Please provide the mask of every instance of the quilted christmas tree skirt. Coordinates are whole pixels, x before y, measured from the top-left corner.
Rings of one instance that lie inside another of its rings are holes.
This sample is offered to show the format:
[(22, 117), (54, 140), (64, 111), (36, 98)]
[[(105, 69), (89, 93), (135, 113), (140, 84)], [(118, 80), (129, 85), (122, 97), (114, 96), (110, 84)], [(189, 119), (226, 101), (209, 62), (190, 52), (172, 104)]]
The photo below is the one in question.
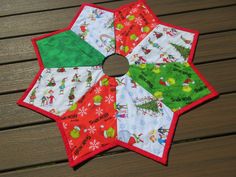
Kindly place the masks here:
[[(38, 112), (56, 121), (63, 138), (70, 166), (75, 166), (99, 153), (119, 145), (127, 148), (163, 164), (167, 164), (167, 159), (178, 118), (183, 113), (209, 99), (214, 97), (218, 94), (214, 89), (199, 72), (192, 63), (199, 32), (161, 22), (143, 0), (140, 0), (113, 10), (90, 4), (83, 4), (69, 26), (61, 30), (35, 38), (32, 41), (38, 60), (40, 70), (27, 90), (17, 103)], [(103, 69), (104, 60), (115, 54), (125, 57), (129, 64), (129, 69), (124, 75), (117, 77), (112, 77), (106, 74)]]

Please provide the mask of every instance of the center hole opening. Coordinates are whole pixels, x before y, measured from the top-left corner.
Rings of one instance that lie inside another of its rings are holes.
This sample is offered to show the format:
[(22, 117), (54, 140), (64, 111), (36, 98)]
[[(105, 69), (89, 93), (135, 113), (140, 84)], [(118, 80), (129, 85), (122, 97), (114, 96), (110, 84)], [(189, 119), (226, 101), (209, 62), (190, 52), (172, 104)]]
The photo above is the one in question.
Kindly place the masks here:
[(127, 59), (123, 56), (117, 54), (113, 54), (115, 55), (108, 56), (105, 60), (103, 64), (103, 72), (107, 75), (111, 77), (120, 77), (124, 75), (128, 72), (129, 68), (129, 64)]

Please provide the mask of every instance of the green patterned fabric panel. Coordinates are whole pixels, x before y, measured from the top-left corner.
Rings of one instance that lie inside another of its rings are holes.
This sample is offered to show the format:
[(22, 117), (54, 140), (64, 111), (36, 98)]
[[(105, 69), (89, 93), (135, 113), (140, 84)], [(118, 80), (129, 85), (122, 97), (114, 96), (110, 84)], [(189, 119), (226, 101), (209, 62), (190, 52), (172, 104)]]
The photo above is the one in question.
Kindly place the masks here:
[(38, 48), (45, 68), (55, 68), (66, 67), (87, 66), (95, 66), (100, 65), (102, 64), (105, 57), (98, 51), (86, 42), (73, 32), (70, 30), (51, 36), (47, 37), (37, 41)]
[(153, 64), (131, 65), (128, 74), (131, 78), (143, 87), (152, 94), (158, 99), (163, 100), (164, 103), (174, 111), (175, 111), (211, 93), (210, 91), (199, 77), (194, 71), (188, 63), (168, 63), (166, 64), (162, 64), (158, 66)]

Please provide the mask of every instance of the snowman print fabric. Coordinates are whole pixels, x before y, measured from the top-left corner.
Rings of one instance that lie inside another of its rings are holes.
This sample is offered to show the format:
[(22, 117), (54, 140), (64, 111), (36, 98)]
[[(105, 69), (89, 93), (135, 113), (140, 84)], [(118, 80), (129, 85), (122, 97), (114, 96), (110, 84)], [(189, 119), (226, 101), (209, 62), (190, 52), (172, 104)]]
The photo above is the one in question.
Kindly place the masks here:
[[(70, 165), (74, 166), (104, 151), (117, 146), (125, 147), (161, 163), (166, 165), (168, 154), (178, 119), (181, 114), (201, 103), (217, 95), (213, 87), (205, 80), (192, 63), (198, 36), (198, 32), (168, 24), (159, 20), (143, 0), (140, 0), (113, 10), (106, 9), (92, 4), (84, 4), (80, 7), (79, 11), (71, 23), (67, 28), (33, 39), (33, 43), (39, 62), (40, 70), (27, 90), (17, 103), (20, 105), (29, 108), (51, 118), (56, 121), (64, 141)], [(110, 77), (103, 72), (102, 64), (107, 57), (114, 54), (124, 55), (129, 63), (129, 70), (125, 75), (118, 77)]]

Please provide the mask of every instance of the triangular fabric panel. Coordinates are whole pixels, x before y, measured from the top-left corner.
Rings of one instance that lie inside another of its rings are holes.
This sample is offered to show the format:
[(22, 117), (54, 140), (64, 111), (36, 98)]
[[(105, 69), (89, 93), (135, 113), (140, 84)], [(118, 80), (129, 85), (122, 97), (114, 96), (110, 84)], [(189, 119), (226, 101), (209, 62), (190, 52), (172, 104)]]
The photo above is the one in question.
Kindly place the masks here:
[(77, 34), (84, 40), (100, 52), (105, 56), (108, 56), (114, 53), (115, 53), (115, 42), (114, 25), (113, 27), (114, 21), (114, 13), (106, 10), (86, 5), (82, 7), (81, 12), (80, 12), (71, 29), (73, 31)]
[(95, 155), (108, 147), (110, 147), (115, 141), (117, 133), (116, 112), (115, 106), (116, 96), (116, 82), (114, 78), (108, 78), (107, 76), (103, 76), (85, 95), (71, 106), (61, 117), (62, 120), (60, 122), (63, 128), (61, 130), (66, 138), (65, 140), (69, 147), (70, 160), (74, 163), (78, 160), (89, 158), (91, 154)]
[(196, 47), (192, 47), (193, 45), (194, 38), (196, 35), (195, 33), (177, 29), (173, 27), (168, 26), (159, 24), (139, 45), (128, 55), (127, 56), (128, 59), (130, 64), (138, 64), (151, 63), (155, 64), (159, 63), (180, 62), (187, 62), (189, 58), (191, 52)]
[(132, 79), (138, 83), (144, 88), (157, 98), (162, 99), (164, 103), (174, 111), (178, 110), (207, 95), (211, 93), (204, 83), (194, 71), (188, 63), (166, 63), (168, 64), (155, 65), (151, 64), (131, 65), (129, 70), (129, 74)]
[(69, 31), (61, 32), (61, 33), (38, 40), (37, 39), (37, 43), (40, 54), (43, 64), (45, 68), (55, 68), (66, 67), (87, 66), (93, 66), (100, 65), (102, 64), (105, 57), (98, 51), (95, 49), (93, 47), (83, 40), (72, 31), (68, 30)]
[(128, 6), (124, 6), (119, 8), (115, 13), (115, 22), (114, 24), (115, 28), (116, 40), (116, 53), (120, 54), (124, 56), (125, 56), (135, 48), (137, 44), (143, 40), (152, 30), (152, 29), (156, 27), (157, 23), (153, 14), (143, 2), (137, 2), (139, 3), (134, 3)]
[(168, 135), (169, 129), (172, 122), (173, 116), (173, 112), (164, 104), (159, 100), (153, 96), (147, 91), (129, 77), (126, 75), (119, 79), (119, 85), (117, 88), (117, 106), (118, 114), (117, 112), (118, 132), (118, 139), (123, 142), (128, 144), (128, 146), (135, 147), (141, 150), (140, 152), (142, 155), (142, 151), (149, 153), (160, 158), (162, 158), (164, 151), (166, 142)]
[(104, 75), (102, 69), (99, 67), (77, 67), (73, 68), (45, 68), (37, 80), (35, 84), (24, 100), (24, 102), (32, 105), (43, 110), (51, 113), (57, 115), (62, 115), (74, 103), (80, 98)]

